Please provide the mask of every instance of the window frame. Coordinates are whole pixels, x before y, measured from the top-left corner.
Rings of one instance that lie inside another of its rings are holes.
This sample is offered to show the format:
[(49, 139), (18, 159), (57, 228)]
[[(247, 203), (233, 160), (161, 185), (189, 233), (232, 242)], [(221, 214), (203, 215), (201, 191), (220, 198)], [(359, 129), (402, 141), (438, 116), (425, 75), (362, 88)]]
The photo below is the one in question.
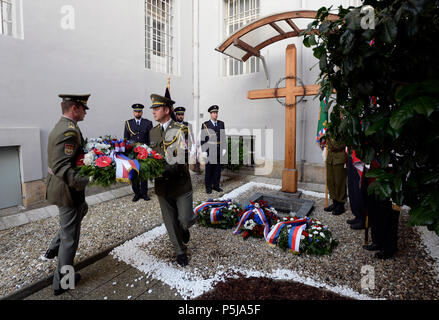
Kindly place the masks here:
[[(256, 20), (260, 17), (260, 12), (261, 8), (260, 4), (261, 0), (221, 0), (222, 4), (222, 26), (223, 24), (222, 31), (223, 38), (226, 38), (233, 34), (244, 26)], [(227, 77), (242, 76), (257, 73), (261, 70), (258, 57), (251, 57), (248, 61), (244, 62), (235, 59), (228, 56), (223, 56), (221, 59), (221, 73), (223, 77)], [(240, 10), (242, 1), (244, 4), (244, 11)], [(233, 15), (229, 14), (230, 10), (233, 11)], [(246, 4), (249, 4), (247, 11), (246, 9)], [(250, 14), (246, 14), (250, 11)]]
[(176, 37), (177, 9), (178, 4), (176, 0), (144, 0), (145, 8), (145, 45), (144, 68), (153, 72), (176, 75), (177, 73), (177, 45), (178, 45)]

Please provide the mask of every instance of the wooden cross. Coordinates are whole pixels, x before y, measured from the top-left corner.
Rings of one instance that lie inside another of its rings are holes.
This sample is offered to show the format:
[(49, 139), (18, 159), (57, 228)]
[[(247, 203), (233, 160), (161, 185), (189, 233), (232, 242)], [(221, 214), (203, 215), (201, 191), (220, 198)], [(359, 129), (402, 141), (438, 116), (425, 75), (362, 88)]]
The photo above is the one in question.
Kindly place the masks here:
[(296, 166), (296, 98), (305, 95), (316, 95), (319, 91), (321, 85), (313, 85), (301, 87), (296, 86), (296, 76), (297, 72), (296, 63), (296, 48), (294, 44), (287, 45), (286, 54), (286, 84), (285, 88), (274, 89), (252, 90), (247, 93), (247, 99), (257, 99), (278, 98), (285, 97), (286, 106), (285, 127), (285, 162), (282, 174), (282, 191), (286, 192), (295, 193), (297, 192), (297, 186), (298, 176)]

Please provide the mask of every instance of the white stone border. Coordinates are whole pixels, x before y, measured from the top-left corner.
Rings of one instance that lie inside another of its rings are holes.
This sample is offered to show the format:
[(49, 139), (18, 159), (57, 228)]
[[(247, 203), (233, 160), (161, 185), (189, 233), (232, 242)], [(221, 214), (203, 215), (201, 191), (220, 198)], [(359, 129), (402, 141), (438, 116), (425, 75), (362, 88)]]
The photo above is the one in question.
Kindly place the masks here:
[[(163, 223), (162, 225), (151, 230), (127, 242), (111, 251), (110, 253), (114, 258), (129, 264), (148, 275), (167, 284), (172, 288), (176, 289), (184, 299), (192, 299), (201, 295), (205, 292), (213, 288), (215, 284), (229, 277), (234, 277), (230, 270), (222, 270), (224, 266), (218, 266), (218, 270), (212, 278), (204, 279), (197, 274), (197, 269), (191, 272), (187, 269), (176, 266), (162, 261), (140, 249), (140, 245), (146, 245), (152, 242), (158, 237), (166, 234), (166, 229)], [(356, 299), (365, 300), (375, 299), (357, 292), (350, 288), (342, 286), (332, 286), (312, 279), (303, 277), (293, 270), (279, 269), (273, 270), (269, 273), (236, 268), (232, 272), (238, 272), (243, 274), (247, 277), (266, 277), (278, 280), (291, 280), (315, 287), (324, 288), (335, 293)], [(275, 190), (279, 190), (280, 186), (272, 185), (261, 183), (250, 182), (238, 188), (223, 196), (222, 199), (232, 198), (236, 197), (254, 187), (263, 187)]]

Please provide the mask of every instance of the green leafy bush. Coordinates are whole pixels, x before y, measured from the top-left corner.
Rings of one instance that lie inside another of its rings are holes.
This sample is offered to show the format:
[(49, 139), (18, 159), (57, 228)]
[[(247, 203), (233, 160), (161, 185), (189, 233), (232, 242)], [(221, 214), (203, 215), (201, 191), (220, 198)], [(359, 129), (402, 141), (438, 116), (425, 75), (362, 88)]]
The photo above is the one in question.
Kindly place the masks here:
[[(328, 92), (337, 91), (330, 99), (328, 108), (333, 107), (328, 130), (331, 135), (345, 140), (350, 149), (354, 149), (359, 157), (368, 165), (377, 159), (379, 168), (371, 168), (367, 176), (376, 179), (369, 187), (368, 192), (382, 199), (390, 198), (398, 205), (407, 205), (411, 208), (409, 225), (423, 225), (439, 234), (439, 115), (439, 47), (436, 42), (439, 31), (439, 12), (437, 0), (391, 0), (375, 1), (366, 0), (363, 5), (372, 5), (375, 13), (375, 28), (365, 29), (361, 28), (361, 19), (365, 17), (359, 8), (338, 8), (339, 19), (334, 21), (325, 20), (331, 8), (319, 8), (316, 18), (304, 33), (304, 46), (313, 47), (314, 56), (318, 59), (321, 71), (319, 82), (322, 86), (320, 99)], [(319, 34), (309, 33), (313, 29), (319, 29)]]

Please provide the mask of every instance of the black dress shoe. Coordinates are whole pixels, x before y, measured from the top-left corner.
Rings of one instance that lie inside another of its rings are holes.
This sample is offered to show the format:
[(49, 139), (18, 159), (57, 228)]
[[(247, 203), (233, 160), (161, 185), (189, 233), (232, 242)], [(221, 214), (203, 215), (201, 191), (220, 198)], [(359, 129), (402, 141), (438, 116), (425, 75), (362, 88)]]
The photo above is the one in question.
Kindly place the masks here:
[(357, 223), (350, 225), (350, 228), (354, 230), (361, 230), (365, 229), (365, 225), (363, 223), (359, 222), (360, 223)]
[(354, 219), (350, 219), (346, 221), (346, 223), (351, 224), (355, 224), (359, 222), (359, 219), (358, 221), (355, 217)]
[(144, 195), (142, 198), (146, 201), (147, 201), (151, 200), (149, 196), (148, 195)]
[(208, 189), (206, 191), (207, 194), (212, 194), (212, 190)]
[(136, 195), (135, 195), (132, 200), (133, 202), (137, 202), (140, 198), (140, 196)]
[(388, 259), (392, 257), (393, 257), (393, 253), (385, 253), (387, 252), (380, 250), (382, 251), (377, 252), (375, 255), (376, 258), (381, 259)]
[(184, 244), (187, 244), (189, 242), (190, 238), (190, 233), (188, 229), (184, 230), (183, 231), (182, 236), (182, 240)]
[(333, 201), (333, 204), (329, 206), (324, 208), (324, 211), (329, 212), (333, 211), (336, 207), (337, 206), (337, 202), (335, 201)]
[[(58, 296), (69, 290), (70, 289), (66, 289), (60, 288), (58, 289), (54, 289), (54, 296)], [(75, 283), (75, 289), (78, 284), (81, 278), (81, 275), (79, 273), (75, 273), (74, 279)]]
[(180, 266), (184, 266), (183, 267), (188, 265), (188, 258), (186, 254), (184, 253), (185, 254), (181, 254), (177, 256), (177, 262)]
[(218, 192), (223, 192), (223, 189), (219, 187), (215, 188), (212, 189)]
[(334, 215), (340, 215), (344, 213), (345, 211), (344, 204), (342, 203), (337, 203), (337, 204), (333, 212), (331, 213)]
[(373, 243), (369, 245), (363, 245), (363, 249), (370, 251), (376, 251), (381, 249), (381, 248), (378, 244), (374, 243)]
[(46, 259), (54, 259), (58, 254), (59, 253), (53, 250), (49, 249), (48, 249), (44, 255), (43, 257)]

